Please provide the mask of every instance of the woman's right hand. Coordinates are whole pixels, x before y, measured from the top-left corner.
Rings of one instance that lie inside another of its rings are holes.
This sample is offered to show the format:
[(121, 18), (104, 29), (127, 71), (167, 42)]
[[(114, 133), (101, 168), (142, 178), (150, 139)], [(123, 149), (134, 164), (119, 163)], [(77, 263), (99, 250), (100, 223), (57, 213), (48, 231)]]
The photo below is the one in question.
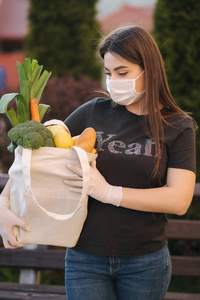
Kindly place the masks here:
[(0, 234), (2, 237), (4, 247), (12, 249), (21, 247), (25, 246), (25, 245), (19, 242), (14, 235), (13, 230), (13, 226), (17, 226), (26, 231), (30, 231), (31, 230), (29, 226), (22, 220), (15, 215), (9, 208), (9, 201), (6, 197), (0, 196)]

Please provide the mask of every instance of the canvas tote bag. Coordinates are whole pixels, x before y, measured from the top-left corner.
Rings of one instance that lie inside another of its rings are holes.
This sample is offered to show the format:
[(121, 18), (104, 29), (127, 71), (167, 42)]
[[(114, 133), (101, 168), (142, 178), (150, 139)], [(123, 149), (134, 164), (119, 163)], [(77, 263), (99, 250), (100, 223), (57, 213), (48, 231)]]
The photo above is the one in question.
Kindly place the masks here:
[[(18, 227), (14, 227), (14, 233), (19, 241), (25, 244), (38, 244), (71, 247), (75, 246), (78, 240), (87, 215), (87, 206), (88, 200), (87, 191), (89, 179), (89, 163), (95, 159), (97, 155), (91, 153), (87, 153), (82, 149), (78, 147), (74, 147), (67, 149), (52, 147), (42, 147), (36, 150), (25, 149), (20, 146), (15, 149), (15, 159), (9, 171), (9, 176), (11, 180), (10, 205), (10, 209), (18, 216), (24, 220), (31, 228), (31, 232), (24, 231)], [(81, 165), (83, 173), (83, 187), (81, 195), (70, 191), (63, 181), (67, 179), (77, 180), (77, 175), (66, 168), (67, 163)], [(62, 121), (52, 120), (45, 123), (61, 124)]]

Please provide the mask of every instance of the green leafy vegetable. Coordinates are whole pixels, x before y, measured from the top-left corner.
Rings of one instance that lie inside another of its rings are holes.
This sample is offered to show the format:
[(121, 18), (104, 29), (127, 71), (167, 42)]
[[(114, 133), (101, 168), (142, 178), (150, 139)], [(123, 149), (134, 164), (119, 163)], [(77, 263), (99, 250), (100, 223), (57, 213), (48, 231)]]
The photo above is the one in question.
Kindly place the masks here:
[[(51, 72), (47, 72), (45, 69), (42, 74), (43, 66), (38, 65), (38, 61), (33, 58), (32, 62), (30, 58), (25, 58), (24, 65), (17, 61), (17, 67), (19, 79), (20, 89), (20, 93), (11, 93), (3, 95), (0, 101), (0, 113), (5, 113), (9, 119), (13, 127), (18, 124), (23, 123), (31, 119), (30, 108), (30, 102), (32, 97), (36, 98), (39, 105), (39, 109), (40, 121), (44, 117), (45, 113), (49, 112), (51, 106), (43, 104), (39, 104), (42, 93), (47, 83), (47, 82), (51, 75)], [(9, 103), (14, 99), (17, 106), (17, 112), (13, 107), (9, 109), (8, 108)]]

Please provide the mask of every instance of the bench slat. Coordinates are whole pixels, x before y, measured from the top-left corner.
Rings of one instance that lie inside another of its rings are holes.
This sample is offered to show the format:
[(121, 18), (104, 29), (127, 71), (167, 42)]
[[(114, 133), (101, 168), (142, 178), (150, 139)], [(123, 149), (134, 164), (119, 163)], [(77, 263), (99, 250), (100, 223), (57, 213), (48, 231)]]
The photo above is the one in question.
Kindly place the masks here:
[(27, 268), (39, 270), (47, 269), (60, 270), (64, 270), (65, 262), (65, 251), (63, 250), (54, 250), (48, 249), (47, 251), (41, 250), (36, 250), (38, 249), (31, 251), (32, 250), (18, 249), (6, 249), (2, 247), (1, 249), (0, 247), (0, 266), (5, 267), (12, 267)]
[(175, 276), (189, 276), (196, 277), (200, 276), (200, 257), (175, 256), (171, 256), (172, 264), (172, 275)]
[[(0, 288), (1, 292), (0, 295), (0, 299), (4, 300), (11, 299), (21, 300), (22, 299), (52, 299), (65, 300), (67, 299), (65, 293), (65, 287), (63, 286), (59, 286), (37, 285), (26, 285), (13, 283), (6, 283), (0, 282)], [(168, 292), (165, 297), (164, 300), (200, 300), (200, 295), (196, 294), (173, 293), (169, 292)]]
[(0, 282), (0, 299), (4, 300), (11, 299), (19, 300), (26, 299), (44, 299), (51, 300), (49, 299), (56, 300), (67, 300), (65, 289), (65, 287), (63, 286), (37, 285), (31, 285), (12, 283), (8, 283)]
[(169, 293), (171, 292), (167, 293), (164, 299), (165, 300), (200, 300), (200, 295), (198, 294), (191, 294), (175, 293)]
[[(26, 268), (30, 268), (38, 270), (51, 269), (64, 270), (65, 250), (52, 250), (48, 249), (48, 251), (38, 250), (31, 251), (31, 254), (28, 250), (18, 249), (14, 250), (10, 250), (2, 248), (0, 248), (0, 267), (13, 267)], [(173, 276), (200, 276), (200, 257), (172, 256), (172, 272)]]
[(196, 220), (179, 220), (169, 219), (169, 221), (167, 225), (166, 230), (168, 237), (174, 239), (200, 239), (200, 221)]

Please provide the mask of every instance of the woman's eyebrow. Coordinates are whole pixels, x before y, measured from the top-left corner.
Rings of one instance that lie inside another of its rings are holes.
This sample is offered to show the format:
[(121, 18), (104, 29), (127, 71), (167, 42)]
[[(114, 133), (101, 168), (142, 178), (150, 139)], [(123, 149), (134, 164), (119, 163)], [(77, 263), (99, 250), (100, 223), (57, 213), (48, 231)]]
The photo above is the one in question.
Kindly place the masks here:
[[(119, 66), (115, 68), (114, 71), (116, 71), (120, 69), (129, 68), (126, 66)], [(109, 70), (109, 69), (105, 67), (104, 67), (108, 72)]]

